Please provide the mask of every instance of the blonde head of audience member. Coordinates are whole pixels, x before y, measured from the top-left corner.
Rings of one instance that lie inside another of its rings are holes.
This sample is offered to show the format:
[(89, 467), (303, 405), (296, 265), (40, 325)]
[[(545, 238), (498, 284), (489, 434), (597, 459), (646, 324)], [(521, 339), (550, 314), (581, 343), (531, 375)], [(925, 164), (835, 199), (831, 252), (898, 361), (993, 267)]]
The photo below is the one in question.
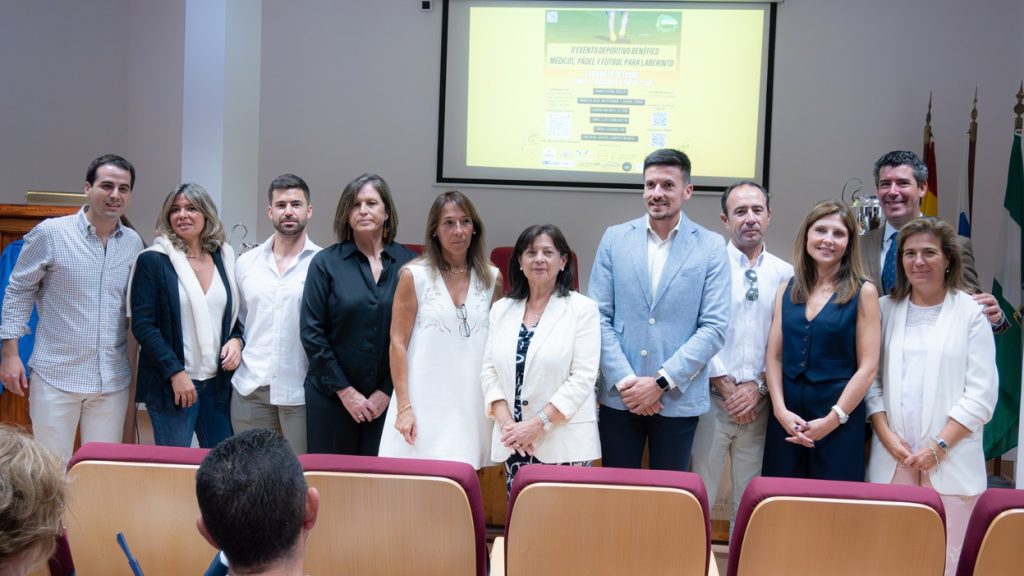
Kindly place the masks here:
[(22, 575), (51, 555), (57, 538), (63, 531), (62, 518), (64, 505), (66, 478), (64, 469), (56, 455), (16, 428), (0, 424), (0, 535), (0, 575)]

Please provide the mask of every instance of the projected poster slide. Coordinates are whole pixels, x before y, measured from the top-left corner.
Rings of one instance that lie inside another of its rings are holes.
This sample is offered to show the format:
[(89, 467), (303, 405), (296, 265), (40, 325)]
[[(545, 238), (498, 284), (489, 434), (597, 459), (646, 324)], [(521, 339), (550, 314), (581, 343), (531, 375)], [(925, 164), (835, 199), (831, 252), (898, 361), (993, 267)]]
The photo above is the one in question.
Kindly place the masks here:
[(583, 172), (599, 174), (640, 174), (643, 159), (653, 148), (670, 147), (684, 150), (695, 159), (695, 175), (717, 178), (755, 178), (763, 85), (762, 73), (765, 14), (763, 10), (712, 10), (699, 8), (606, 10), (573, 8), (472, 7), (470, 15), (465, 163), (475, 167)]
[[(618, 10), (548, 10), (545, 17), (545, 86), (547, 95), (545, 134), (540, 148), (529, 151), (547, 167), (595, 170), (632, 171), (636, 166), (632, 161), (651, 149), (667, 146), (669, 116), (680, 96), (678, 91), (681, 11), (658, 12)], [(576, 149), (559, 151), (551, 144), (568, 140), (579, 143)]]

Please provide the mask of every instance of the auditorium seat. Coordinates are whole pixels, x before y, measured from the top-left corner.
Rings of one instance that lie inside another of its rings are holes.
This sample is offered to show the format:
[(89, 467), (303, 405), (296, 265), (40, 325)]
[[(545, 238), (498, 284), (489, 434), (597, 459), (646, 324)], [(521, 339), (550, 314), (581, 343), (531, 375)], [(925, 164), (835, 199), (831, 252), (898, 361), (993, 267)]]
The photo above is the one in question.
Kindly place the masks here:
[[(499, 269), (503, 277), (503, 293), (507, 294), (510, 288), (509, 264), (514, 248), (514, 246), (500, 246), (495, 248), (491, 251), (490, 258), (491, 262)], [(575, 252), (572, 250), (572, 269), (574, 273), (572, 285), (572, 290), (579, 291), (579, 280), (578, 259)]]
[(422, 244), (404, 244), (405, 246), (419, 255), (423, 255), (424, 245)]
[(196, 520), (199, 511), (195, 491), (195, 473), (208, 450), (141, 445), (90, 443), (81, 447), (73, 456), (69, 464), (69, 482), (65, 520), (71, 552), (77, 573), (83, 575), (101, 574), (105, 575), (130, 574), (127, 561), (116, 540), (116, 533), (123, 532), (143, 571), (150, 574), (202, 574), (216, 553), (197, 531)]
[(765, 576), (802, 574), (857, 575), (941, 575), (944, 569), (945, 535), (944, 509), (937, 493), (929, 488), (882, 484), (760, 477), (750, 482), (741, 499), (730, 544), (728, 563), (728, 576)]
[(995, 576), (1020, 573), (1024, 566), (1024, 490), (1000, 489), (992, 488), (983, 493), (977, 502), (968, 525), (957, 571), (957, 576)]
[(510, 576), (545, 574), (576, 574), (620, 576), (631, 574), (650, 576), (673, 574), (699, 576), (719, 574), (710, 550), (710, 526), (705, 488), (697, 474), (665, 471), (538, 465), (530, 465), (520, 469), (514, 481), (504, 539), (495, 539), (491, 575), (506, 573)]
[(318, 520), (307, 541), (305, 571), (310, 574), (347, 574), (365, 576), (380, 576), (397, 574), (485, 576), (487, 561), (482, 497), (475, 470), (467, 464), (443, 461), (314, 454), (299, 456), (308, 484), (320, 492), (320, 506)]

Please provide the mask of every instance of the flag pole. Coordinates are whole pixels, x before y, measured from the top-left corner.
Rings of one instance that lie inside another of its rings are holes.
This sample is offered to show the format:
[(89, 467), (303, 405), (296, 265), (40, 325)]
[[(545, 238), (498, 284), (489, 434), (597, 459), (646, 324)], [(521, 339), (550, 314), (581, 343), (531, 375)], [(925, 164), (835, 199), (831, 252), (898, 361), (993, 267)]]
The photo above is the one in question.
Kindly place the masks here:
[(971, 114), (971, 121), (969, 129), (968, 179), (968, 220), (973, 223), (973, 211), (974, 189), (975, 174), (976, 146), (978, 128), (977, 121), (977, 88), (976, 86)]

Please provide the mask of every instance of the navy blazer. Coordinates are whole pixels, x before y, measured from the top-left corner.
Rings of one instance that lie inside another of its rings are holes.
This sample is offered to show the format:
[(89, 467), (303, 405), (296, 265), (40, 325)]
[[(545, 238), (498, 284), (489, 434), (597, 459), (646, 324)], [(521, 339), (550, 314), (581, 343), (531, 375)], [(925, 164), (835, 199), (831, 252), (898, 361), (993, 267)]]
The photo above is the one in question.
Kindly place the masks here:
[[(157, 251), (140, 252), (136, 262), (131, 285), (131, 329), (141, 347), (138, 369), (136, 398), (157, 408), (175, 407), (173, 390), (169, 384), (172, 376), (185, 369), (178, 278), (169, 257)], [(220, 250), (211, 254), (227, 293), (227, 301), (222, 321), (222, 347), (231, 337), (241, 338), (241, 325), (237, 322), (232, 326), (232, 299), (229, 281)], [(217, 390), (225, 390), (230, 394), (231, 373), (219, 368)]]

